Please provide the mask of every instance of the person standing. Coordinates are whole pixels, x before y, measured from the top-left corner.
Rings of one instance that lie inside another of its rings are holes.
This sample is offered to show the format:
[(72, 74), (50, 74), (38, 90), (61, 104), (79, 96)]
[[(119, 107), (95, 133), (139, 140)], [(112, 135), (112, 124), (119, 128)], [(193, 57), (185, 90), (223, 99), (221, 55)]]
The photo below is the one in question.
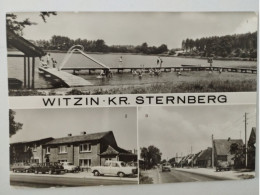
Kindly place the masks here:
[(123, 60), (122, 56), (120, 56), (119, 61), (119, 68), (122, 68), (123, 66)]
[(50, 64), (50, 59), (51, 61), (50, 53), (48, 53), (47, 56), (47, 60), (46, 60), (48, 67)]
[(160, 69), (161, 69), (163, 61), (159, 56), (160, 62)]

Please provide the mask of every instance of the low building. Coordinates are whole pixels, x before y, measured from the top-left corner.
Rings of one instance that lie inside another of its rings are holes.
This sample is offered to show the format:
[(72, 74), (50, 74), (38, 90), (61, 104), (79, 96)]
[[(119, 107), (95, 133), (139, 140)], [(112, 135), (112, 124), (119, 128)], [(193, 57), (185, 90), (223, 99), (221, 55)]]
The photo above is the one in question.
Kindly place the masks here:
[(201, 151), (198, 156), (197, 159), (197, 166), (199, 167), (208, 168), (206, 167), (211, 167), (212, 165), (212, 149), (213, 148), (209, 147), (206, 149)]
[(83, 168), (88, 168), (94, 166), (103, 165), (106, 160), (114, 160), (128, 162), (137, 162), (137, 155), (127, 150), (123, 149), (118, 146), (112, 131), (88, 134), (84, 131), (79, 135), (73, 136), (69, 133), (67, 137), (57, 138), (47, 138), (28, 142), (24, 142), (14, 143), (10, 144), (10, 154), (13, 160), (12, 160), (11, 164), (14, 162), (27, 162), (31, 163), (33, 162), (37, 163), (48, 162), (70, 162), (74, 164)]
[(73, 136), (69, 133), (67, 137), (65, 137), (54, 139), (44, 145), (44, 151), (45, 161), (54, 162), (70, 162), (76, 165), (87, 168), (93, 166), (103, 165), (106, 160), (118, 160), (126, 162), (137, 161), (137, 155), (123, 149), (118, 146), (112, 131), (105, 132), (88, 134), (83, 132), (79, 135)]
[(21, 162), (28, 163), (40, 163), (44, 162), (44, 156), (43, 145), (52, 140), (54, 139), (50, 137), (48, 138), (47, 138), (31, 141), (21, 142), (11, 143), (10, 146), (10, 164)]
[(233, 144), (237, 144), (239, 148), (240, 147), (243, 147), (243, 143), (242, 139), (233, 139), (227, 138), (229, 139), (215, 139), (213, 140), (214, 154), (214, 166), (216, 166), (219, 160), (220, 161), (226, 161), (232, 166), (234, 166), (235, 163), (234, 158), (234, 154), (231, 154), (230, 150), (231, 148), (230, 146)]

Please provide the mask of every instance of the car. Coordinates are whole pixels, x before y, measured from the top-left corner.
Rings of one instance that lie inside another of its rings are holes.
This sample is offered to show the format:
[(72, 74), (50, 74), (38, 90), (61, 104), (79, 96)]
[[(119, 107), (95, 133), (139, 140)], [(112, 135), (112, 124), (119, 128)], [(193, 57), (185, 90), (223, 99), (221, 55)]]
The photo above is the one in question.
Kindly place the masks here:
[(42, 174), (46, 173), (53, 174), (51, 173), (56, 173), (58, 174), (64, 171), (65, 171), (63, 167), (60, 163), (54, 162), (56, 163), (39, 163), (35, 166), (34, 167), (34, 172), (35, 174), (42, 173)]
[(218, 161), (217, 164), (216, 169), (217, 173), (219, 171), (225, 170), (223, 171), (230, 171), (231, 168), (228, 162), (226, 161)]
[(79, 172), (80, 171), (80, 167), (73, 164), (74, 163), (68, 162), (61, 162), (62, 165), (66, 173), (67, 172)]
[(32, 172), (33, 170), (32, 166), (28, 163), (15, 163), (11, 166), (11, 170), (14, 172), (24, 172), (29, 173), (27, 172)]
[(121, 177), (132, 175), (138, 174), (137, 173), (137, 167), (135, 166), (128, 166), (122, 161), (106, 161), (104, 164), (104, 166), (95, 166), (91, 168), (91, 172), (95, 175), (93, 176), (106, 175), (115, 175)]
[(171, 166), (166, 164), (162, 165), (162, 172), (171, 172)]

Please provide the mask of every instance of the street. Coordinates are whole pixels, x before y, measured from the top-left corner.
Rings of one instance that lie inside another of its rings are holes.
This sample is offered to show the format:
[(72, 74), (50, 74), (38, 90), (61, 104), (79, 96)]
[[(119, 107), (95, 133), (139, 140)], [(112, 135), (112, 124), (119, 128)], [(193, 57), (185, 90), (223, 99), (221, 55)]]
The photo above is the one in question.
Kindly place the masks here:
[(195, 173), (191, 173), (177, 170), (173, 169), (172, 168), (171, 172), (163, 172), (159, 171), (159, 182), (162, 183), (166, 183), (183, 182), (188, 182), (205, 181), (209, 181), (222, 180), (226, 180), (226, 178), (222, 178), (213, 176), (202, 175)]
[(229, 178), (211, 175), (202, 174), (189, 172), (180, 170), (177, 170), (173, 168), (172, 167), (171, 172), (162, 172), (161, 169), (155, 169), (144, 172), (143, 173), (144, 175), (152, 178), (153, 179), (153, 183), (158, 184), (167, 183), (186, 182), (208, 181), (224, 180), (228, 180)]
[(127, 185), (138, 184), (137, 178), (130, 178), (108, 177), (73, 177), (62, 175), (39, 175), (18, 173), (16, 174), (10, 174), (10, 184), (14, 186), (33, 187), (39, 188), (56, 187), (61, 187), (68, 186), (66, 187), (79, 186), (87, 186), (108, 185)]

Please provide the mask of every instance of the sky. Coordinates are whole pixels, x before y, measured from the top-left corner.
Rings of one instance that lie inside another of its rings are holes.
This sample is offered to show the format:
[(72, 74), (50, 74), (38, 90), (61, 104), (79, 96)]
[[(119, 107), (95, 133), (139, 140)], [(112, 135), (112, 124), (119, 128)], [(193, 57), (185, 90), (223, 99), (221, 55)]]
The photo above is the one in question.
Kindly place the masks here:
[(45, 24), (39, 15), (39, 12), (26, 12), (22, 13), (14, 13), (18, 16), (17, 20), (21, 20), (28, 18), (38, 25), (28, 26), (24, 29), (24, 37), (30, 40), (37, 40), (41, 39), (48, 40), (54, 35), (58, 35), (67, 36), (72, 39), (78, 38), (92, 40), (103, 39), (107, 45), (139, 45), (145, 42), (150, 46), (160, 46), (162, 43), (168, 45), (168, 48), (180, 48), (182, 40), (189, 38), (197, 39), (202, 37), (217, 36), (253, 32), (257, 30), (257, 15), (253, 12), (199, 12), (195, 13), (191, 12), (120, 12), (57, 12), (57, 16), (50, 16)]
[(91, 108), (83, 109), (85, 108), (72, 109), (68, 108), (64, 109), (36, 109), (14, 110), (16, 112), (15, 117), (15, 121), (23, 124), (23, 128), (10, 138), (10, 142), (27, 141), (44, 138), (51, 137), (57, 138), (62, 137), (66, 137), (70, 132), (73, 135), (79, 135), (81, 131), (86, 131), (87, 134), (92, 133), (109, 131), (113, 131), (117, 143), (121, 148), (132, 150), (137, 148), (137, 125), (136, 108), (127, 107), (129, 108)]
[(245, 132), (244, 115), (246, 111), (248, 114), (247, 137), (248, 139), (252, 128), (256, 126), (256, 105), (240, 105), (230, 106), (194, 106), (164, 107), (140, 107), (138, 114), (139, 118), (138, 127), (139, 131), (138, 138), (140, 143), (140, 147), (146, 147), (153, 145), (159, 148), (162, 153), (162, 159), (169, 159), (176, 156), (177, 152), (179, 156), (183, 156), (191, 153), (196, 153), (207, 148), (212, 146), (211, 137), (213, 133), (214, 139), (229, 139), (227, 138), (236, 139), (245, 139)]

